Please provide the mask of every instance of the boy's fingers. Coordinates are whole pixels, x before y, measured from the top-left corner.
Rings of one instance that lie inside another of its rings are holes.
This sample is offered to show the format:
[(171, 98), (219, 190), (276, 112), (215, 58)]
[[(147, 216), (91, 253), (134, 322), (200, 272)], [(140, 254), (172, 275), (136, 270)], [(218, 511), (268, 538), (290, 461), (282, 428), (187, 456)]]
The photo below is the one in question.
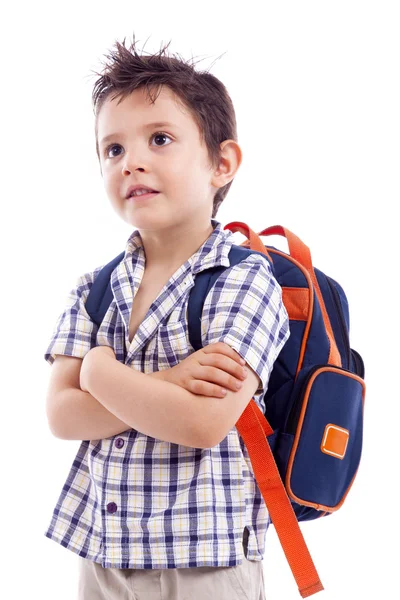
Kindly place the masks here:
[(218, 342), (213, 345), (219, 347), (217, 348), (222, 350), (220, 351), (228, 351), (230, 356), (231, 356), (239, 363), (243, 365), (246, 364), (244, 360), (236, 350), (224, 342)]
[(245, 363), (245, 361), (236, 350), (232, 348), (231, 350), (232, 350), (234, 356), (237, 361), (244, 365)]

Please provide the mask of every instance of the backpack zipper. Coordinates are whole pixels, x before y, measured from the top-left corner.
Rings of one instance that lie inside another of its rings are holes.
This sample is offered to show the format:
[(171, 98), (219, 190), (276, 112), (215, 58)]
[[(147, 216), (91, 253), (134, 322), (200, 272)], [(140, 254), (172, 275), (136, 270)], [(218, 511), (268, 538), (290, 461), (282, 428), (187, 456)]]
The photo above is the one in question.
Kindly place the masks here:
[(315, 366), (311, 368), (304, 381), (297, 396), (296, 400), (291, 409), (288, 417), (287, 422), (285, 429), (286, 433), (294, 435), (296, 433), (297, 425), (303, 402), (303, 396), (306, 388), (310, 379), (315, 372), (319, 369), (328, 366), (325, 364), (315, 365)]
[[(304, 400), (304, 394), (307, 386), (311, 378), (316, 371), (320, 369), (326, 369), (326, 367), (331, 367), (345, 373), (349, 373), (354, 374), (351, 370), (343, 367), (335, 366), (326, 363), (324, 364), (314, 365), (310, 370), (307, 375), (301, 386), (299, 391), (296, 396), (296, 399), (290, 411), (284, 430), (285, 433), (295, 435), (297, 430), (298, 422), (300, 414)], [(359, 373), (354, 373), (357, 375)]]
[(356, 374), (362, 378), (363, 379), (365, 379), (365, 370), (363, 360), (359, 353), (355, 350), (351, 348), (351, 351), (355, 365)]
[(350, 360), (350, 345), (349, 343), (347, 329), (343, 313), (343, 311), (338, 291), (337, 290), (330, 277), (326, 276), (327, 281), (337, 308), (339, 316), (339, 320), (342, 337), (343, 342), (346, 354), (347, 363), (345, 368), (350, 369), (351, 365)]

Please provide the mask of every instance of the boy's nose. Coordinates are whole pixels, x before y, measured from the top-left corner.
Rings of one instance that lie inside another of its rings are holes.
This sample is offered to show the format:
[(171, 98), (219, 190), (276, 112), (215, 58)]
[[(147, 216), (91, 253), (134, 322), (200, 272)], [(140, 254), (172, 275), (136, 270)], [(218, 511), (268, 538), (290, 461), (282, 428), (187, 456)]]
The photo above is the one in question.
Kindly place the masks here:
[(144, 167), (145, 163), (145, 160), (143, 156), (143, 150), (137, 148), (134, 150), (126, 151), (124, 156), (122, 160), (122, 170), (123, 174), (129, 174), (133, 172), (138, 169), (142, 170), (146, 168)]
[(141, 166), (139, 166), (139, 164), (136, 160), (136, 163), (125, 163), (122, 167), (122, 171), (123, 175), (128, 175), (137, 170), (139, 170), (139, 172), (141, 172), (145, 171), (145, 167)]

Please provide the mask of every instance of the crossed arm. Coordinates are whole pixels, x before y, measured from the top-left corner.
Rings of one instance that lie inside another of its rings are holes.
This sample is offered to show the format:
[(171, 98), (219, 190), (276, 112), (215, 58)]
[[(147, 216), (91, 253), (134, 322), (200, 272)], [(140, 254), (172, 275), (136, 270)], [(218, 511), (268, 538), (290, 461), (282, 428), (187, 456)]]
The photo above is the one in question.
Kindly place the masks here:
[(258, 376), (248, 366), (249, 374), (238, 392), (229, 391), (223, 399), (219, 398), (196, 395), (177, 385), (142, 373), (117, 361), (111, 348), (109, 354), (104, 351), (104, 347), (95, 347), (86, 355), (82, 364), (81, 373), (82, 390), (65, 390), (60, 402), (58, 420), (62, 425), (56, 436), (65, 439), (100, 439), (111, 436), (131, 428), (152, 437), (169, 442), (196, 448), (209, 448), (219, 443), (233, 427), (257, 389), (259, 382)]

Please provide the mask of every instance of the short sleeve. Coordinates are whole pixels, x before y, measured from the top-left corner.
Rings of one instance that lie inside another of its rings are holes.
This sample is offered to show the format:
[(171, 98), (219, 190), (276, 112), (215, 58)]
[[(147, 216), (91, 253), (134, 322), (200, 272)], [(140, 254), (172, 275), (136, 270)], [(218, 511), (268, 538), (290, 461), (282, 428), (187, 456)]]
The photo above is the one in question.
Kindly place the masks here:
[(257, 388), (256, 394), (267, 391), (269, 378), (275, 361), (290, 335), (288, 314), (282, 301), (282, 289), (273, 274), (269, 262), (260, 255), (252, 254), (240, 263), (226, 269), (219, 277), (209, 292), (204, 303), (202, 319), (202, 340), (203, 346), (219, 342), (223, 342), (235, 349), (254, 371), (259, 375), (262, 387)]
[(56, 354), (77, 357), (83, 359), (87, 352), (96, 345), (96, 335), (99, 327), (91, 320), (85, 308), (85, 303), (91, 287), (96, 276), (102, 267), (98, 267), (94, 271), (86, 273), (78, 278), (75, 285), (68, 294), (64, 309), (57, 319), (49, 344), (44, 356), (45, 360), (52, 366)]

